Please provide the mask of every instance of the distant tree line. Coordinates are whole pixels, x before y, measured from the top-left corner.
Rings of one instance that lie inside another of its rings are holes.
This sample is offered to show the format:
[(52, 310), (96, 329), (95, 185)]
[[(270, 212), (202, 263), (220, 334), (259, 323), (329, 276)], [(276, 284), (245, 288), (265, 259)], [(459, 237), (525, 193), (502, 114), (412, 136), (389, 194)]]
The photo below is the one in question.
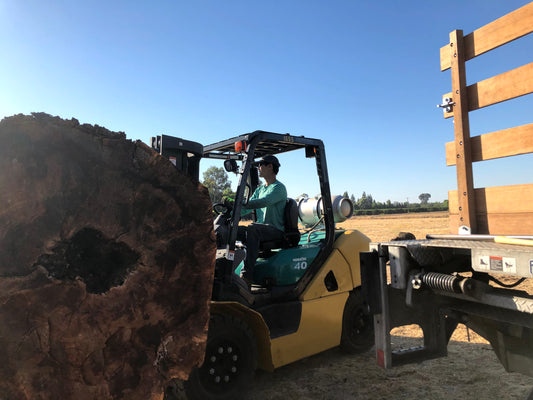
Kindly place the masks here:
[(443, 202), (429, 202), (431, 195), (428, 193), (423, 193), (419, 195), (420, 203), (401, 202), (388, 200), (385, 202), (381, 202), (374, 200), (371, 194), (367, 194), (363, 191), (362, 196), (356, 199), (352, 193), (350, 196), (346, 190), (342, 196), (351, 200), (354, 206), (354, 215), (365, 215), (388, 214), (419, 212), (446, 211), (448, 210), (448, 200), (444, 200)]
[[(444, 211), (448, 211), (448, 199), (441, 202), (428, 202), (432, 195), (428, 193), (422, 193), (418, 196), (420, 203), (401, 202), (388, 200), (385, 202), (379, 202), (373, 199), (372, 194), (366, 194), (365, 190), (360, 197), (356, 199), (354, 195), (345, 191), (343, 196), (351, 200), (354, 206), (354, 215), (394, 214), (399, 213), (421, 212)], [(222, 202), (224, 198), (234, 198), (235, 194), (231, 189), (231, 183), (226, 172), (223, 168), (210, 167), (203, 174), (203, 183), (208, 189), (212, 203)]]

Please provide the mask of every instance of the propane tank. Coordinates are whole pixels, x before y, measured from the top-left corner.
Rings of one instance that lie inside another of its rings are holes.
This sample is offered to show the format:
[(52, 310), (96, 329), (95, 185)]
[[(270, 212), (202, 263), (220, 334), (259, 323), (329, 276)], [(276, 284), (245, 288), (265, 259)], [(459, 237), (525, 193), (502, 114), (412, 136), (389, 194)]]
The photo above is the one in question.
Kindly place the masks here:
[[(324, 215), (322, 200), (321, 196), (317, 198), (312, 198), (304, 197), (298, 201), (299, 218), (303, 224), (308, 226), (316, 224)], [(335, 223), (342, 222), (349, 218), (353, 215), (353, 205), (350, 199), (349, 199), (339, 195), (332, 197), (332, 204), (334, 220)]]

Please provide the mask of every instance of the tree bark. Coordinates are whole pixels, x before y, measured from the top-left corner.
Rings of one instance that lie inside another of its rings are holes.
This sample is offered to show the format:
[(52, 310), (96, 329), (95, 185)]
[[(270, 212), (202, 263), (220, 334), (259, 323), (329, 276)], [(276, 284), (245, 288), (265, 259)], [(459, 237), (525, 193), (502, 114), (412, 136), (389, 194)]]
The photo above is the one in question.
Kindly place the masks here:
[(177, 170), (172, 164), (141, 142), (126, 140), (125, 135), (97, 126), (81, 125), (75, 120), (65, 120), (42, 113), (9, 117), (0, 121), (0, 320), (0, 398), (4, 400), (160, 399), (167, 381), (172, 378), (186, 379), (191, 369), (202, 363), (206, 337), (216, 249), (209, 196), (205, 188)]

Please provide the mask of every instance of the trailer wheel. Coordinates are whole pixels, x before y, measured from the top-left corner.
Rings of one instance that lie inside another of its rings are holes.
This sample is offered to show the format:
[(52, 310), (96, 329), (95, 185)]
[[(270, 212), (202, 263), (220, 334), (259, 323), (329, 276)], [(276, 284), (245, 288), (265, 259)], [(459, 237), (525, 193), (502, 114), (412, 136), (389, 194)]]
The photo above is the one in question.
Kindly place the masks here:
[(241, 399), (249, 387), (255, 372), (257, 357), (257, 351), (254, 338), (248, 326), (242, 321), (229, 315), (223, 315), (213, 314), (210, 321), (207, 340), (205, 357), (203, 365), (192, 372), (188, 380), (184, 384), (184, 389), (189, 400), (228, 400)]
[(356, 289), (350, 293), (344, 309), (341, 342), (340, 346), (343, 351), (350, 354), (355, 354), (364, 352), (370, 349), (374, 344), (374, 336), (373, 317), (369, 312), (368, 306), (363, 299), (360, 290)]

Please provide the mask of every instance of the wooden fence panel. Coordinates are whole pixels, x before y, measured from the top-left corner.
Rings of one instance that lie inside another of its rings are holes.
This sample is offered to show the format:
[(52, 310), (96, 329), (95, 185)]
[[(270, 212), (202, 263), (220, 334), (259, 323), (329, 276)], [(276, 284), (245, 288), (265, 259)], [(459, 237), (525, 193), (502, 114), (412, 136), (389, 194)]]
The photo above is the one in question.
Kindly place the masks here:
[[(469, 112), (522, 96), (533, 93), (533, 62), (470, 85), (466, 86), (466, 61), (518, 38), (533, 32), (533, 1), (519, 9), (463, 37), (461, 30), (451, 31), (449, 44), (440, 49), (442, 71), (451, 68), (452, 92), (443, 95), (443, 104), (451, 104), (444, 108), (444, 118), (454, 117), (455, 141), (446, 144), (446, 155), (447, 165), (455, 165), (457, 170), (457, 190), (449, 192), (450, 220), (450, 233), (457, 233), (460, 226), (467, 226), (472, 233), (512, 235), (529, 235), (533, 233), (533, 184), (485, 188), (473, 188), (472, 162), (481, 161), (529, 153), (533, 153), (533, 123), (470, 138)], [(445, 102), (445, 97), (452, 100)]]

